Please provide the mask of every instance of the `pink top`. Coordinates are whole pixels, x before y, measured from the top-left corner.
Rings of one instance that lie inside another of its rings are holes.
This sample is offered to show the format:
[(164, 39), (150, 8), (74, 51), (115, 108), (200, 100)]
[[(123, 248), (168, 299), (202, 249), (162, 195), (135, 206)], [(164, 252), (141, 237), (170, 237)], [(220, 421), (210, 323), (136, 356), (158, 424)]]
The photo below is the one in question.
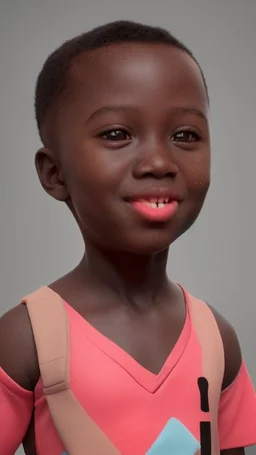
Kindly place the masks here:
[[(81, 404), (93, 420), (106, 434), (122, 455), (166, 455), (172, 453), (183, 455), (194, 455), (200, 448), (200, 422), (205, 420), (205, 415), (201, 410), (200, 397), (197, 381), (202, 374), (201, 361), (201, 348), (190, 318), (189, 305), (189, 296), (187, 295), (187, 314), (186, 321), (180, 336), (159, 374), (155, 375), (144, 368), (122, 349), (94, 328), (67, 304), (65, 304), (70, 327), (70, 371), (71, 389)], [(37, 453), (41, 455), (64, 455), (65, 451), (53, 424), (42, 389), (41, 379), (33, 392), (25, 391), (0, 368), (0, 454), (13, 455), (15, 451), (22, 441), (31, 418), (35, 406), (35, 429)], [(221, 450), (256, 444), (256, 395), (244, 363), (234, 381), (221, 395), (219, 407), (219, 441)]]

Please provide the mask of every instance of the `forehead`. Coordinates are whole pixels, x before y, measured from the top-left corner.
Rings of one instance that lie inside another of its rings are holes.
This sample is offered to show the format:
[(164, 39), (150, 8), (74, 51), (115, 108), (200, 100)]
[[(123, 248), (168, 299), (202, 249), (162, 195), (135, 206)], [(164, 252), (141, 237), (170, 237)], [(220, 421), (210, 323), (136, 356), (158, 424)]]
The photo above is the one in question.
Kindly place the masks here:
[(137, 43), (123, 43), (121, 44), (109, 45), (87, 53), (76, 58), (70, 71), (70, 102), (67, 109), (72, 116), (79, 111), (89, 115), (94, 110), (106, 105), (124, 105), (147, 109), (171, 107), (186, 107), (197, 108), (206, 112), (208, 108), (207, 95), (199, 67), (190, 56), (183, 51), (170, 45)]

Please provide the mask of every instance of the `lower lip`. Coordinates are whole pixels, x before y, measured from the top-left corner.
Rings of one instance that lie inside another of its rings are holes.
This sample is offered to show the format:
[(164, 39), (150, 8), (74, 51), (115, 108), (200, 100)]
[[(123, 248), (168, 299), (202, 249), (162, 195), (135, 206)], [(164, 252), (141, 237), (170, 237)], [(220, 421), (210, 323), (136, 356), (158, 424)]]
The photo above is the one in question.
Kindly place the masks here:
[(178, 206), (178, 202), (176, 201), (171, 201), (170, 203), (166, 203), (163, 207), (152, 207), (142, 202), (136, 201), (132, 202), (131, 203), (132, 207), (141, 215), (146, 219), (151, 221), (155, 221), (162, 222), (170, 220), (175, 214), (177, 210)]

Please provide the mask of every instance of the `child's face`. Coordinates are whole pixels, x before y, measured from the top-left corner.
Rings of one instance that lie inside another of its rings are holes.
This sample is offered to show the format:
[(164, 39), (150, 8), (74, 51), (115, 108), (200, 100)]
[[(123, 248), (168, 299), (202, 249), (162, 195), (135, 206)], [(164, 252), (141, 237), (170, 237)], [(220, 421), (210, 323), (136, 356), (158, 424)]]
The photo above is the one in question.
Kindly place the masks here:
[[(154, 253), (166, 248), (192, 225), (200, 212), (208, 189), (210, 177), (210, 147), (208, 123), (208, 100), (200, 71), (196, 64), (187, 54), (168, 45), (157, 45), (126, 43), (101, 48), (81, 57), (74, 62), (71, 75), (75, 83), (70, 101), (59, 112), (56, 133), (56, 150), (60, 159), (62, 174), (71, 202), (71, 206), (85, 239), (108, 249), (140, 253)], [(158, 194), (179, 198), (178, 210), (166, 220), (151, 220), (137, 212), (130, 202), (143, 196), (147, 199)]]

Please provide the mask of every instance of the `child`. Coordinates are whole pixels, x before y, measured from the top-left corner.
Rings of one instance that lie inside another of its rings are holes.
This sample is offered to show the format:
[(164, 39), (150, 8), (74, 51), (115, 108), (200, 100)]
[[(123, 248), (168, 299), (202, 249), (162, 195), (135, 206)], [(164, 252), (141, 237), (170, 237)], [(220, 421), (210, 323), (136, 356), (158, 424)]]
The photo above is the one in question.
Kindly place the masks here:
[[(37, 81), (35, 105), (37, 122), (43, 146), (36, 154), (36, 167), (42, 187), (56, 200), (65, 202), (75, 218), (82, 234), (86, 252), (77, 268), (48, 287), (49, 295), (61, 296), (67, 316), (70, 334), (70, 387), (83, 409), (121, 455), (173, 455), (216, 454), (243, 455), (245, 446), (256, 444), (256, 401), (254, 389), (241, 355), (239, 344), (233, 328), (222, 316), (205, 304), (196, 300), (184, 289), (167, 278), (166, 267), (169, 246), (193, 225), (201, 210), (210, 183), (210, 142), (208, 120), (209, 103), (206, 83), (201, 68), (189, 50), (165, 30), (124, 21), (119, 21), (99, 27), (64, 44), (47, 59)], [(19, 305), (4, 315), (0, 322), (0, 429), (0, 455), (12, 455), (22, 442), (27, 455), (62, 455), (68, 450), (54, 425), (43, 390), (34, 338), (26, 305)], [(207, 377), (203, 354), (206, 349), (210, 373)], [(86, 446), (81, 453), (92, 455)], [(217, 391), (213, 402), (208, 396)]]

